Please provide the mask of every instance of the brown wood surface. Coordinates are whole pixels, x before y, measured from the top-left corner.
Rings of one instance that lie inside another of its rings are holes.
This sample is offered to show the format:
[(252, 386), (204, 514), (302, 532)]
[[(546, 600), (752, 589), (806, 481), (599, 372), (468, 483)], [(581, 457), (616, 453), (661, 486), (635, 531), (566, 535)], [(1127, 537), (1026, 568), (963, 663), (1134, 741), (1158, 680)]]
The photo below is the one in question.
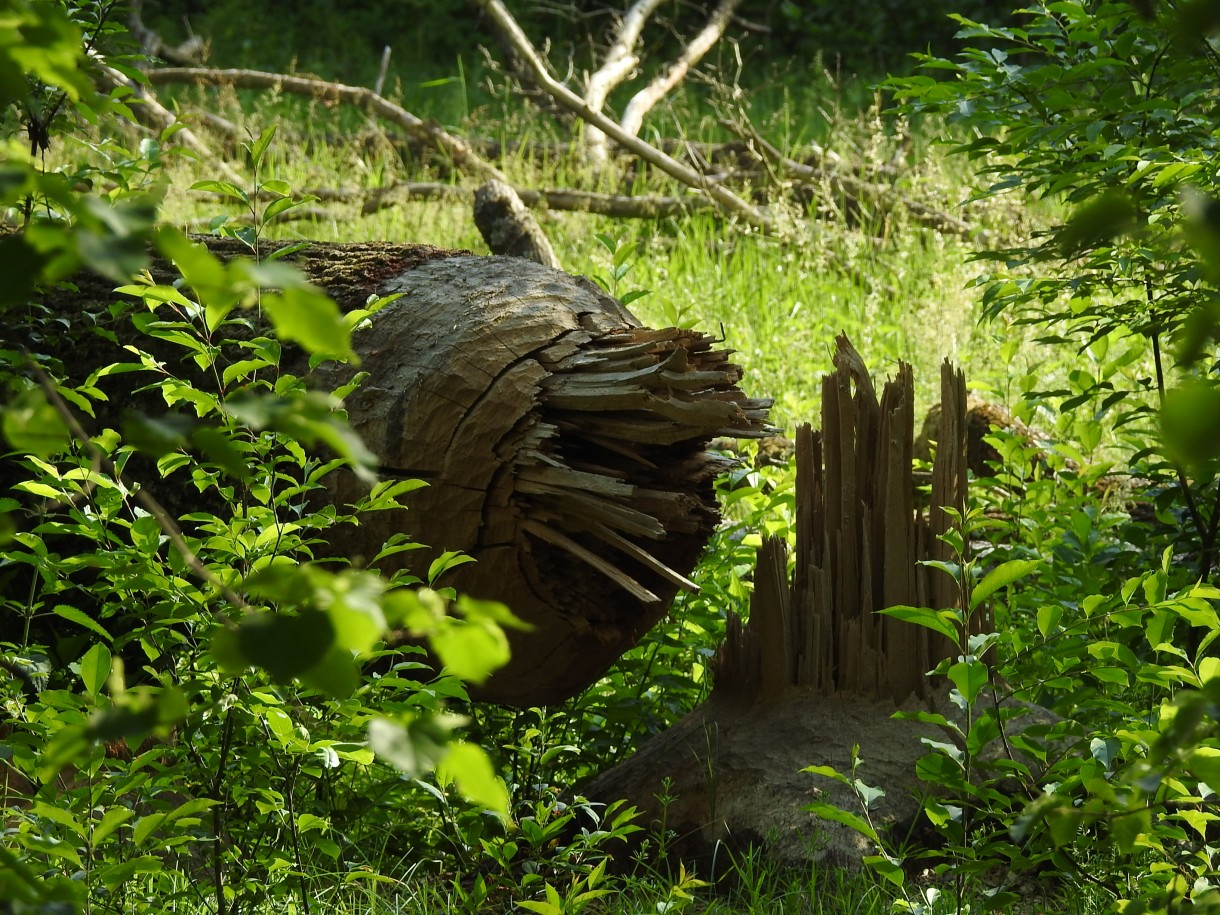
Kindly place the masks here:
[(913, 380), (909, 366), (902, 365), (878, 398), (863, 362), (845, 337), (839, 337), (834, 372), (824, 379), (822, 430), (815, 434), (807, 424), (797, 428), (797, 501), (795, 569), (788, 577), (786, 544), (769, 540), (761, 551), (748, 624), (733, 623), (717, 662), (717, 689), (767, 702), (796, 688), (816, 696), (847, 694), (902, 702), (912, 695), (926, 699), (930, 689), (926, 672), (951, 650), (946, 640), (913, 625), (876, 612), (897, 605), (952, 607), (957, 601), (956, 585), (948, 575), (920, 564), (921, 559), (951, 559), (948, 546), (937, 539), (952, 523), (941, 507), (965, 508), (965, 388), (963, 375), (946, 362), (942, 370), (942, 408), (929, 516), (915, 513), (912, 465), (914, 433)]

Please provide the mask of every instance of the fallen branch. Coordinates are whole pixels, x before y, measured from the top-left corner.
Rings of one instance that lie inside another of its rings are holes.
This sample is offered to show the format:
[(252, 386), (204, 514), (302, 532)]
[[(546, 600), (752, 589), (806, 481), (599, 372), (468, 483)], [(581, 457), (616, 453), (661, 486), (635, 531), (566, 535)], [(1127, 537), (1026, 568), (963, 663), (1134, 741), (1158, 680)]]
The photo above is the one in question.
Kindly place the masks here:
[(837, 169), (805, 164), (789, 158), (749, 126), (728, 120), (721, 120), (722, 125), (739, 134), (763, 160), (771, 163), (808, 184), (817, 182), (826, 185), (832, 193), (844, 196), (856, 202), (871, 201), (889, 209), (900, 207), (906, 211), (915, 223), (940, 231), (969, 237), (975, 234), (975, 228), (969, 223), (954, 215), (900, 195), (895, 189), (866, 181), (856, 176), (843, 173)]
[(707, 25), (688, 45), (667, 71), (633, 96), (624, 110), (621, 122), (622, 129), (633, 136), (638, 135), (645, 115), (679, 83), (683, 80), (689, 71), (715, 44), (722, 36), (740, 0), (722, 0), (709, 18)]
[[(537, 190), (516, 188), (516, 192), (524, 204), (530, 208), (592, 213), (619, 218), (662, 219), (714, 208), (715, 204), (703, 196), (678, 197), (614, 195), (568, 189), (551, 189)], [(377, 189), (369, 194), (362, 205), (363, 216), (410, 201), (447, 200), (467, 204), (473, 201), (474, 192), (466, 188), (436, 182), (399, 182)]]
[(179, 68), (164, 68), (148, 71), (147, 76), (151, 84), (184, 83), (198, 85), (229, 85), (240, 88), (285, 92), (316, 99), (343, 103), (374, 114), (399, 127), (410, 136), (443, 150), (460, 169), (477, 175), (485, 180), (507, 180), (500, 171), (481, 157), (466, 141), (451, 134), (434, 122), (427, 122), (369, 89), (330, 82), (310, 77), (292, 76), (245, 69)]
[[(639, 63), (635, 49), (647, 20), (660, 5), (663, 0), (637, 0), (623, 17), (601, 67), (588, 78), (585, 91), (585, 101), (591, 110), (602, 111), (610, 91), (629, 77)], [(590, 159), (595, 163), (603, 163), (608, 159), (607, 139), (605, 133), (591, 125), (585, 132), (585, 142)]]
[[(161, 105), (149, 88), (132, 81), (123, 73), (107, 64), (100, 54), (90, 51), (94, 66), (95, 79), (106, 89), (129, 88), (136, 94), (131, 106), (133, 113), (140, 122), (159, 133), (179, 123), (178, 117)], [(178, 143), (187, 148), (228, 180), (240, 186), (245, 180), (225, 162), (189, 128), (180, 125), (174, 136)]]
[(751, 204), (727, 188), (712, 181), (626, 131), (603, 114), (593, 110), (578, 96), (551, 76), (545, 63), (515, 20), (500, 0), (474, 0), (490, 16), (532, 71), (540, 86), (560, 104), (603, 132), (626, 150), (686, 185), (706, 193), (728, 211), (752, 226), (768, 233), (777, 233), (780, 227), (775, 217), (764, 209)]

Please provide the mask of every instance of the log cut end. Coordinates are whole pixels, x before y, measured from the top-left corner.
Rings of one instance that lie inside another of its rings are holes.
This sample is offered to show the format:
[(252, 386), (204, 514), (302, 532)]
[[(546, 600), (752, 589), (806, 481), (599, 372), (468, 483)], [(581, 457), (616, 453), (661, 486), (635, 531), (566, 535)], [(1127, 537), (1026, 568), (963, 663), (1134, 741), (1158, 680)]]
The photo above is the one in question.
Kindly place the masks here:
[[(705, 449), (713, 436), (756, 437), (766, 434), (769, 401), (747, 397), (738, 386), (742, 372), (716, 340), (693, 330), (643, 328), (621, 305), (588, 281), (515, 258), (455, 257), (430, 261), (387, 281), (381, 293), (402, 293), (355, 342), (368, 378), (347, 401), (352, 424), (379, 456), (385, 475), (423, 478), (431, 486), (411, 496), (409, 510), (373, 514), (344, 549), (354, 558), (374, 556), (390, 534), (404, 532), (435, 549), (399, 554), (404, 566), (421, 575), (438, 550), (463, 550), (478, 561), (458, 568), (443, 581), (466, 594), (503, 601), (533, 629), (512, 635), (512, 661), (483, 688), (481, 698), (523, 706), (561, 701), (589, 685), (665, 614), (677, 590), (694, 588), (688, 577), (719, 518), (711, 484), (727, 463)], [(346, 480), (340, 498), (355, 496), (355, 480)]]

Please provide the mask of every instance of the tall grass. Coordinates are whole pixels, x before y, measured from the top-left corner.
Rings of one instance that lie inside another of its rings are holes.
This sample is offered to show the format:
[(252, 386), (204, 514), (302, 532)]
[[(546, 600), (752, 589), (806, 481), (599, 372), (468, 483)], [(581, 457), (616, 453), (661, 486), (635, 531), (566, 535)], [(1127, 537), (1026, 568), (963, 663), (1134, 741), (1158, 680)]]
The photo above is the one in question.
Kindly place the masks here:
[[(645, 323), (696, 326), (723, 335), (745, 366), (747, 388), (776, 398), (775, 422), (782, 427), (816, 419), (819, 379), (828, 369), (835, 334), (846, 331), (876, 374), (892, 372), (900, 359), (914, 365), (921, 409), (937, 399), (938, 364), (947, 357), (964, 366), (969, 376), (994, 386), (1004, 370), (988, 331), (977, 326), (977, 294), (966, 286), (977, 270), (966, 261), (977, 240), (964, 240), (913, 225), (899, 213), (860, 212), (829, 195), (815, 203), (817, 214), (798, 213), (803, 227), (786, 238), (763, 238), (708, 212), (660, 222), (615, 220), (590, 214), (558, 212), (537, 214), (568, 272), (597, 276), (607, 272), (607, 253), (594, 237), (606, 233), (637, 252), (626, 287), (649, 290), (632, 308)], [(293, 99), (254, 99), (228, 94), (205, 100), (256, 131), (274, 119), (283, 123), (268, 172), (303, 191), (316, 187), (379, 188), (400, 180), (455, 180), (453, 176), (404, 155), (372, 122)], [(911, 139), (909, 126), (885, 124), (874, 108), (857, 115), (839, 105), (833, 83), (823, 75), (821, 86), (771, 94), (786, 106), (768, 111), (755, 100), (750, 115), (759, 126), (792, 143), (830, 137), (846, 160), (864, 167), (883, 165), (900, 169), (895, 195), (912, 194), (952, 212), (969, 193), (961, 173), (946, 164), (942, 150)], [(408, 203), (363, 216), (356, 205), (322, 204), (330, 218), (282, 225), (276, 233), (325, 240), (391, 240), (487, 251), (465, 206), (434, 202)], [(518, 151), (498, 163), (514, 182), (526, 187), (578, 187), (666, 194), (688, 193), (670, 180), (654, 174), (622, 179), (592, 173), (580, 158), (530, 160)], [(171, 167), (166, 212), (172, 221), (199, 231), (225, 207), (187, 189), (195, 180), (211, 176), (203, 163), (180, 159)], [(463, 128), (502, 139), (549, 141), (558, 136), (555, 127), (507, 97), (491, 110), (479, 109)], [(658, 116), (685, 122), (688, 139), (725, 140), (712, 114), (690, 102), (678, 102)], [(1010, 217), (980, 207), (976, 215), (983, 234)]]

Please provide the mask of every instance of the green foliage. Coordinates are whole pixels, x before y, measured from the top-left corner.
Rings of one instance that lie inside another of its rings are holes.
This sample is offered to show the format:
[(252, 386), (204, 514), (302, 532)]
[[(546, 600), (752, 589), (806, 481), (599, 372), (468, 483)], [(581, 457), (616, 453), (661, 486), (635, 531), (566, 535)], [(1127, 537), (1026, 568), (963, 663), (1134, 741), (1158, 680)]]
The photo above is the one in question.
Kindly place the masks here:
[[(1120, 426), (1143, 433), (1137, 456), (1149, 459), (1145, 470), (1178, 487), (1197, 544), (1199, 577), (1207, 578), (1216, 562), (1216, 457), (1214, 413), (1218, 358), (1213, 320), (1216, 311), (1214, 201), (1220, 190), (1212, 164), (1217, 153), (1214, 88), (1220, 64), (1204, 33), (1187, 33), (1173, 6), (1074, 1), (1038, 4), (1024, 11), (1021, 27), (991, 27), (959, 16), (960, 37), (972, 43), (955, 61), (922, 56), (925, 75), (890, 81), (908, 113), (942, 113), (969, 129), (970, 137), (955, 147), (992, 181), (978, 195), (993, 196), (1017, 188), (1072, 205), (1072, 216), (1029, 243), (977, 255), (1001, 266), (978, 280), (987, 317), (1040, 328), (1044, 343), (1073, 343), (1082, 351), (1120, 333), (1145, 342), (1150, 369), (1123, 384), (1082, 371), (1075, 380), (1079, 395), (1058, 388), (1035, 393), (1043, 399), (1060, 398), (1063, 413), (1093, 401)], [(1163, 407), (1160, 428), (1149, 422), (1155, 407)], [(1176, 341), (1177, 363), (1169, 361), (1169, 341)]]
[[(447, 612), (454, 597), (345, 567), (329, 555), (329, 535), (367, 512), (395, 508), (418, 481), (376, 484), (360, 503), (341, 511), (320, 495), (328, 476), (345, 468), (372, 480), (372, 456), (344, 422), (341, 392), (316, 392), (282, 367), (283, 341), (295, 342), (317, 359), (351, 358), (350, 331), (368, 312), (342, 317), (335, 304), (275, 257), (259, 258), (263, 228), (306, 200), (259, 172), (275, 131), (267, 130), (249, 146), (255, 190), (223, 186), (251, 210), (250, 226), (216, 225), (247, 244), (253, 256), (224, 263), (174, 230), (152, 231), (154, 200), (122, 193), (103, 200), (41, 165), (9, 139), (1, 204), (25, 215), (20, 232), (3, 237), (5, 263), (16, 268), (2, 303), (9, 311), (3, 427), (8, 443), (0, 616), (7, 681), (3, 685), (4, 862), (0, 897), (23, 912), (98, 906), (161, 912), (170, 901), (202, 898), (195, 876), (206, 872), (216, 909), (243, 908), (255, 899), (311, 896), (316, 875), (363, 860), (360, 842), (376, 827), (351, 813), (351, 805), (378, 777), (376, 749), (421, 777), (431, 772), (472, 802), (507, 817), (507, 797), (483, 749), (455, 739), (444, 701), (465, 696), (455, 675), (479, 681), (508, 657), (501, 625), (516, 622), (501, 606), (457, 597), (458, 619)], [(0, 11), (23, 43), (0, 43), (0, 74), (6, 107), (26, 85), (59, 102), (22, 109), (32, 136), (48, 141), (53, 112), (66, 100), (84, 118), (103, 110), (82, 72), (83, 40), (55, 5), (9, 2)], [(39, 306), (36, 288), (49, 288), (84, 265), (123, 283), (104, 314), (75, 316)], [(100, 335), (113, 341), (117, 323), (129, 324), (137, 335), (123, 357), (71, 382), (48, 344)], [(448, 671), (439, 678), (410, 651), (381, 647), (391, 625), (433, 642)], [(118, 166), (119, 190), (141, 187), (159, 166), (160, 147), (152, 142)], [(179, 272), (178, 282), (163, 286), (141, 271), (151, 240)], [(104, 388), (131, 375), (141, 380), (120, 390), (135, 409), (120, 421)], [(173, 514), (152, 494), (187, 493)], [(95, 9), (94, 39), (113, 10)], [(79, 415), (96, 419), (99, 432), (85, 434)], [(450, 553), (430, 577), (461, 561)], [(382, 555), (411, 547), (396, 541)], [(377, 658), (379, 677), (364, 669)]]

